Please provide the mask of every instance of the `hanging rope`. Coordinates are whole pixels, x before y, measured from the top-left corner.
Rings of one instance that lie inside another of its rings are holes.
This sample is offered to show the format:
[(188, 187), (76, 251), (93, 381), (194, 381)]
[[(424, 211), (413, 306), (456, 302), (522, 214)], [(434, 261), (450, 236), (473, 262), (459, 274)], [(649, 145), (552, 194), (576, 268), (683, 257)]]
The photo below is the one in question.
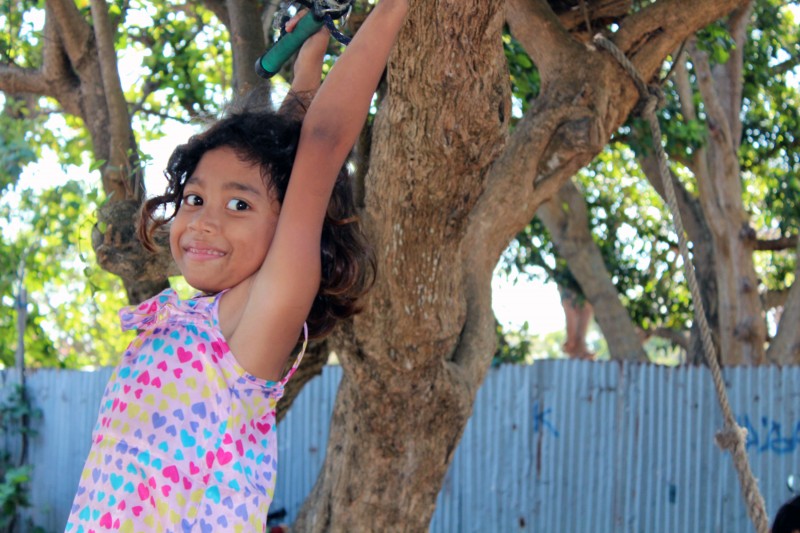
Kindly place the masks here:
[(653, 140), (653, 145), (659, 164), (659, 172), (664, 188), (678, 238), (680, 252), (684, 262), (687, 280), (694, 304), (694, 314), (700, 329), (702, 344), (724, 419), (724, 428), (714, 436), (719, 448), (730, 451), (738, 476), (743, 496), (747, 505), (748, 514), (758, 533), (768, 533), (769, 527), (764, 501), (750, 467), (746, 449), (746, 430), (738, 425), (730, 406), (715, 347), (712, 340), (711, 330), (706, 317), (694, 268), (690, 258), (689, 250), (675, 192), (661, 140), (662, 136), (656, 113), (659, 101), (664, 99), (659, 88), (647, 86), (634, 66), (615, 44), (602, 35), (598, 34), (593, 37), (593, 42), (609, 52), (618, 61), (634, 82), (644, 103), (642, 114), (648, 122)]

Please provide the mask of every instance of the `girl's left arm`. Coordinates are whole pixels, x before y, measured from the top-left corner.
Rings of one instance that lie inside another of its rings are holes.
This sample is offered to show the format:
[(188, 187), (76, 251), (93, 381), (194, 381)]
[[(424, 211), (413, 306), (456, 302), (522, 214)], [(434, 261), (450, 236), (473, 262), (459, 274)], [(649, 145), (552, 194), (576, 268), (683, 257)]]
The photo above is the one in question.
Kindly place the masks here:
[(279, 373), (293, 348), (319, 288), (321, 276), (320, 240), (323, 223), (334, 184), (341, 168), (365, 122), (374, 93), (408, 9), (408, 0), (381, 0), (372, 11), (329, 73), (311, 104), (303, 122), (297, 154), (272, 243), (263, 265), (254, 277), (241, 318), (233, 334), (235, 343), (246, 347), (251, 369), (269, 377)]

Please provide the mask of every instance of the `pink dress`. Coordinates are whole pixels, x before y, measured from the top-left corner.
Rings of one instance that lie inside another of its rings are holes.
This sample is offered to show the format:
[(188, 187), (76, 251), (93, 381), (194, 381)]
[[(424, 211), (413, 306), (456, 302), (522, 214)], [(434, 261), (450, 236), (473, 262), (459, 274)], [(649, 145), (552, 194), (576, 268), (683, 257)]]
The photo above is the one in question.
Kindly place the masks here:
[(92, 446), (82, 474), (66, 528), (69, 533), (87, 533), (91, 531), (152, 532), (263, 531), (274, 490), (277, 464), (276, 449), (275, 408), (285, 385), (300, 363), (306, 344), (288, 374), (279, 382), (262, 380), (247, 373), (235, 360), (218, 326), (219, 295), (181, 300), (171, 288), (137, 306), (125, 308), (119, 312), (123, 329), (139, 329), (139, 334), (127, 349), (107, 384), (92, 437)]

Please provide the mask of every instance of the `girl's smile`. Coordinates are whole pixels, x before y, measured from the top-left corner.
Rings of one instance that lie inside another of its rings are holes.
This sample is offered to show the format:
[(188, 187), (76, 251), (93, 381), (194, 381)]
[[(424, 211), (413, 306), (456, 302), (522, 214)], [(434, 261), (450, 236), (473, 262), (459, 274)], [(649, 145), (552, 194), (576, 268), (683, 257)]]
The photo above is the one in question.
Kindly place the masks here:
[(242, 161), (231, 148), (219, 148), (207, 152), (200, 160), (193, 175), (186, 181), (181, 202), (170, 229), (170, 244), (173, 257), (190, 286), (207, 293), (213, 293), (233, 287), (246, 280), (258, 270), (267, 254), (275, 232), (280, 206), (267, 189), (259, 167)]
[(189, 245), (184, 247), (184, 252), (193, 259), (199, 260), (220, 258), (224, 256), (225, 252), (200, 245)]

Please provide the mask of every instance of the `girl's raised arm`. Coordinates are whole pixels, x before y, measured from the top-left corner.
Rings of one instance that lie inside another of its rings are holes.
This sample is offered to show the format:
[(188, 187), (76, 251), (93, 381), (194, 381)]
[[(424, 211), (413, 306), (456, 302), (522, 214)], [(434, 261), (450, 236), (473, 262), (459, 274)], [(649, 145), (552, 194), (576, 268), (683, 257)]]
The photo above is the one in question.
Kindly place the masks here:
[(381, 0), (368, 17), (329, 74), (312, 103), (303, 126), (306, 136), (324, 136), (326, 144), (335, 144), (338, 149), (336, 160), (340, 165), (351, 149), (365, 121), (373, 95), (385, 67), (388, 57), (408, 8), (408, 0)]
[(326, 78), (310, 106), (303, 122), (297, 154), (272, 243), (264, 263), (254, 278), (241, 316), (229, 340), (233, 351), (240, 359), (247, 351), (245, 368), (256, 374), (271, 377), (279, 373), (293, 348), (319, 288), (321, 273), (320, 240), (323, 222), (336, 178), (366, 119), (374, 93), (408, 8), (408, 0), (381, 0), (369, 15)]

